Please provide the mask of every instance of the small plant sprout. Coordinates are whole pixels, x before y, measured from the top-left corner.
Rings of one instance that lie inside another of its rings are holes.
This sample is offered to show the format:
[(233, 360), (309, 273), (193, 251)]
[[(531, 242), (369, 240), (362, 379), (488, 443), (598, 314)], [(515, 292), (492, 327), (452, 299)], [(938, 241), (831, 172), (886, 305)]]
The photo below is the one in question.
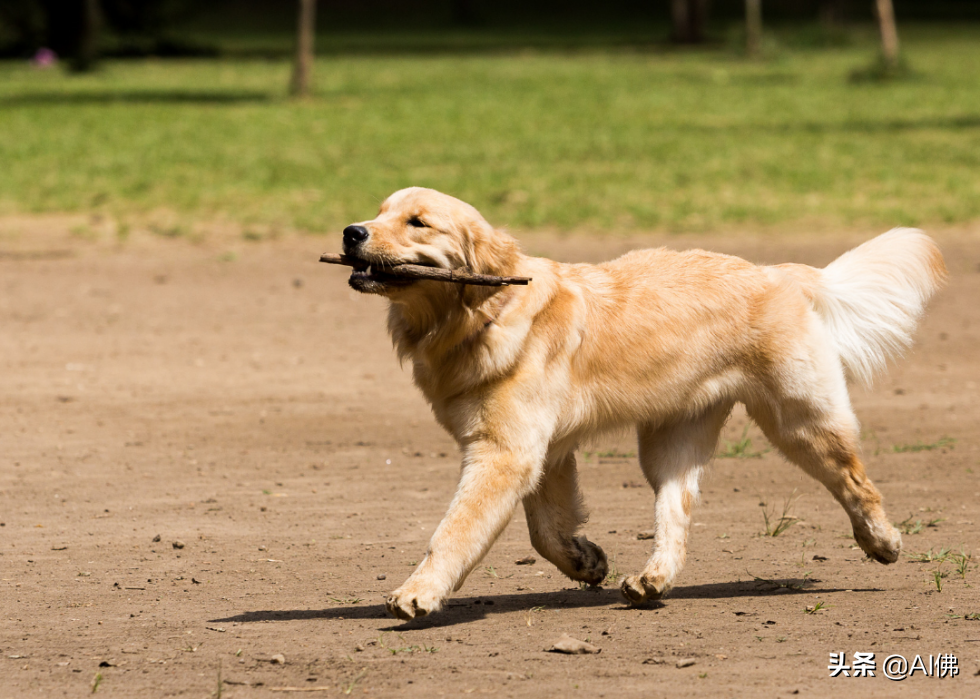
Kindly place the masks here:
[(783, 533), (799, 520), (795, 517), (789, 514), (799, 496), (794, 497), (796, 490), (794, 489), (793, 494), (784, 503), (781, 513), (777, 519), (775, 507), (770, 510), (765, 500), (760, 501), (760, 505), (763, 509), (763, 515), (765, 527), (764, 535), (770, 537), (777, 537)]
[(725, 448), (718, 452), (717, 458), (760, 458), (769, 450), (757, 451), (752, 451), (752, 440), (748, 436), (748, 425), (743, 431), (741, 439), (735, 442), (728, 442), (726, 439)]
[(526, 624), (530, 628), (533, 624), (533, 619), (535, 614), (544, 611), (545, 607), (541, 606), (535, 606), (526, 611), (524, 615)]
[(606, 584), (611, 585), (616, 583), (620, 575), (615, 559), (612, 559), (609, 564), (607, 575), (604, 579), (602, 584)]
[(913, 515), (910, 515), (907, 519), (895, 524), (895, 525), (902, 533), (912, 535), (921, 533), (925, 527), (929, 527), (933, 528), (937, 527), (939, 523), (945, 521), (945, 518), (935, 518), (925, 522), (921, 519), (916, 519), (913, 523)]
[(936, 562), (941, 563), (948, 559), (951, 553), (951, 549), (947, 547), (942, 547), (937, 554), (931, 548), (927, 551), (923, 553), (913, 554), (909, 554), (908, 557), (915, 562)]
[(936, 587), (936, 591), (941, 593), (944, 587), (943, 580), (948, 576), (948, 572), (942, 571), (942, 564), (940, 564), (940, 567), (933, 571), (933, 581)]
[(348, 695), (352, 694), (357, 684), (367, 673), (367, 668), (362, 668), (362, 670), (352, 679), (341, 687), (343, 694)]
[(363, 601), (363, 598), (356, 597), (340, 598), (334, 597), (329, 598), (335, 602), (339, 604), (349, 605), (353, 605)]
[(956, 566), (956, 571), (965, 581), (966, 574), (969, 569), (970, 564), (972, 560), (972, 553), (966, 553), (964, 548), (959, 554), (953, 554), (950, 556)]
[(804, 612), (811, 615), (816, 614), (821, 611), (830, 608), (822, 601), (818, 601), (816, 604), (805, 607)]
[(751, 572), (747, 571), (749, 575), (753, 577), (754, 581), (764, 583), (769, 585), (776, 589), (802, 590), (807, 583), (810, 582), (809, 577), (812, 571), (805, 572), (802, 579), (798, 582), (783, 582), (772, 579), (763, 578), (753, 575)]

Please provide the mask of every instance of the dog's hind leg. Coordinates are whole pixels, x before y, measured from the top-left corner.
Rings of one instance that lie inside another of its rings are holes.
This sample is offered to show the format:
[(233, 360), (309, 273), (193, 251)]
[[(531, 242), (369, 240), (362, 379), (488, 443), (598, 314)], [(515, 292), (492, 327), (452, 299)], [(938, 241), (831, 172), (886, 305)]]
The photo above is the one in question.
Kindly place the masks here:
[(859, 433), (857, 421), (850, 406), (842, 373), (836, 368), (813, 382), (801, 391), (799, 385), (791, 394), (785, 389), (747, 403), (747, 410), (773, 444), (789, 459), (825, 486), (843, 507), (849, 517), (856, 542), (872, 558), (882, 563), (893, 563), (898, 559), (902, 545), (900, 534), (889, 522), (882, 507), (881, 495), (867, 476), (858, 455)]
[(571, 579), (597, 586), (603, 582), (608, 572), (607, 558), (601, 548), (584, 537), (577, 535), (577, 531), (588, 519), (578, 485), (575, 456), (572, 452), (549, 460), (535, 490), (523, 499), (531, 541), (537, 551)]
[(698, 483), (702, 469), (713, 456), (720, 431), (732, 408), (730, 402), (715, 406), (696, 418), (664, 425), (645, 425), (638, 428), (640, 464), (655, 493), (654, 551), (640, 575), (627, 576), (621, 583), (622, 594), (631, 604), (640, 604), (661, 598), (670, 590), (685, 561), (686, 545), (692, 507), (698, 496)]

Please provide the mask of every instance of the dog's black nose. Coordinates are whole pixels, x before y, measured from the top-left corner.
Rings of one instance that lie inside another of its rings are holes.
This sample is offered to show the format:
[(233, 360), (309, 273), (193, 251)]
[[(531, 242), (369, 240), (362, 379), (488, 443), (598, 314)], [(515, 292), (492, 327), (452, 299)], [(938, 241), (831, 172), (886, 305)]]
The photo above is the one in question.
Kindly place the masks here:
[(357, 225), (348, 225), (343, 232), (343, 241), (345, 247), (355, 247), (369, 238), (369, 233), (365, 227)]

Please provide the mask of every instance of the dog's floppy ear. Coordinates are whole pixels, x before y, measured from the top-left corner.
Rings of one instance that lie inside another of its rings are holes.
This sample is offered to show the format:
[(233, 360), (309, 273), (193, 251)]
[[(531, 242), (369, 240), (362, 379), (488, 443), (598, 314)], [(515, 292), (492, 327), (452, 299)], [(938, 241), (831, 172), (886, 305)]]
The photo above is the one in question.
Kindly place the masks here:
[[(495, 229), (482, 219), (471, 224), (463, 232), (465, 264), (471, 271), (483, 274), (504, 276), (511, 275), (518, 259), (518, 246), (516, 241), (509, 235)], [(461, 300), (468, 309), (476, 309), (501, 288), (470, 285), (461, 285)]]

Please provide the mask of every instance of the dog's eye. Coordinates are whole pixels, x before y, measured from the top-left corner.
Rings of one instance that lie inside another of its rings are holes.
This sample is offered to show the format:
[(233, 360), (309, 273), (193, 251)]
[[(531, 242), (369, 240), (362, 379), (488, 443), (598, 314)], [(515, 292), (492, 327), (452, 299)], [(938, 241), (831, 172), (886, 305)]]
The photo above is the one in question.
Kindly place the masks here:
[(418, 228), (422, 228), (427, 227), (426, 224), (417, 217), (413, 217), (408, 220), (408, 225), (414, 227)]

